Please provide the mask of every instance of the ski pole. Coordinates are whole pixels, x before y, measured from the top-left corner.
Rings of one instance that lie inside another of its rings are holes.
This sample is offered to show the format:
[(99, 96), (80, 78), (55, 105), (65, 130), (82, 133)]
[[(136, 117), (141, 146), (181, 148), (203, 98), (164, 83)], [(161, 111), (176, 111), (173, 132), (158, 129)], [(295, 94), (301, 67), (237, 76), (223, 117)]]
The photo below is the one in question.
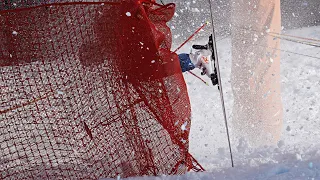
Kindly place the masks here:
[(175, 53), (189, 41), (202, 29), (209, 23), (207, 22), (205, 23), (199, 28), (185, 41), (173, 52)]
[(208, 86), (209, 86), (209, 84), (201, 78), (192, 72), (190, 71), (188, 71), (188, 72), (200, 80)]
[[(203, 29), (207, 24), (208, 26), (208, 22), (205, 23), (199, 28), (185, 41), (173, 52), (175, 53), (189, 41), (198, 33), (199, 33), (201, 29)], [(201, 78), (190, 71), (188, 71), (188, 72), (199, 79), (207, 85), (209, 84)]]

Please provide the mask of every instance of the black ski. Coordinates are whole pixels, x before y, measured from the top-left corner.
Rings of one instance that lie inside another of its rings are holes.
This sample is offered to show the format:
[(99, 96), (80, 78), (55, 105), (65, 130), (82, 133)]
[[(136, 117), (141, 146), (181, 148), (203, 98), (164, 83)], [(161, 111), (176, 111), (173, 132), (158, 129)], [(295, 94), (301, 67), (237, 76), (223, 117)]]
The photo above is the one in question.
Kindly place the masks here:
[(221, 77), (219, 66), (219, 64), (217, 52), (215, 37), (212, 33), (209, 37), (209, 40), (207, 45), (193, 45), (192, 48), (200, 50), (203, 49), (210, 50), (211, 52), (211, 59), (213, 67), (212, 67), (214, 72), (211, 74), (210, 75), (211, 80), (213, 85), (217, 85), (220, 94), (221, 100), (222, 108), (225, 121), (227, 135), (228, 137), (229, 148), (230, 152), (232, 167), (234, 167), (233, 160), (232, 151), (231, 146), (229, 133), (227, 121), (225, 106), (223, 92)]
[[(217, 51), (215, 38), (214, 34), (213, 34), (211, 34), (209, 38), (209, 42), (208, 44), (210, 49), (212, 53), (212, 59), (210, 60), (214, 61), (213, 66), (214, 64), (214, 74), (211, 76), (214, 76), (210, 79), (214, 82), (217, 82), (218, 86), (218, 89), (220, 93), (221, 101), (226, 128), (226, 132), (228, 137), (228, 142), (229, 146), (230, 154), (231, 159), (232, 167), (234, 167), (233, 160), (231, 145), (229, 133), (227, 121), (225, 106), (223, 92), (221, 77), (220, 68), (219, 64)], [(213, 28), (213, 33), (214, 33), (214, 29)], [(212, 25), (213, 27), (213, 24)]]

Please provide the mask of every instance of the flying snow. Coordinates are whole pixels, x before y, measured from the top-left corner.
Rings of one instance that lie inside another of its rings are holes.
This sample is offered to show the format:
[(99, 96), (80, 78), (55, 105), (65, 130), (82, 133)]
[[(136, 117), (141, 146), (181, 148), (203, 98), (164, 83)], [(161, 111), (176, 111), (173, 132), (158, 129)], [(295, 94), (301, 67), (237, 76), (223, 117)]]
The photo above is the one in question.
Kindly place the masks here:
[(59, 95), (63, 95), (64, 93), (62, 91), (58, 90), (57, 93)]
[(184, 132), (186, 129), (186, 127), (188, 123), (187, 120), (181, 127), (181, 128)]
[(126, 12), (126, 14), (129, 18), (131, 15), (131, 13), (130, 12)]

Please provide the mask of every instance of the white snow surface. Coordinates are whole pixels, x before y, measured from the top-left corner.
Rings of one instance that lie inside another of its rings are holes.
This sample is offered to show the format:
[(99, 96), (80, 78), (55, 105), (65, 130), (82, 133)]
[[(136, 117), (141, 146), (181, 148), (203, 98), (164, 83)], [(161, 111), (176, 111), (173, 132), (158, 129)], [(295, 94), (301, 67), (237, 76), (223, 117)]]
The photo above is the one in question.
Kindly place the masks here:
[[(215, 86), (207, 86), (202, 82), (190, 74), (186, 73), (184, 75), (187, 85), (192, 108), (192, 117), (190, 137), (190, 152), (206, 170), (206, 172), (197, 173), (191, 172), (184, 175), (176, 176), (141, 177), (125, 178), (129, 180), (193, 180), (230, 179), (234, 180), (251, 179), (276, 179), (274, 180), (308, 179), (313, 180), (320, 179), (320, 144), (318, 140), (320, 139), (320, 123), (319, 119), (320, 115), (319, 109), (320, 105), (320, 48), (301, 44), (284, 40), (281, 41), (281, 69), (282, 91), (282, 100), (284, 108), (284, 122), (281, 141), (277, 144), (273, 146), (254, 148), (249, 147), (247, 143), (243, 140), (238, 141), (235, 134), (232, 133), (232, 108), (233, 98), (230, 81), (231, 65), (231, 42), (229, 37), (217, 42), (218, 54), (222, 79), (228, 122), (230, 126), (232, 147), (235, 167), (231, 167), (228, 145), (219, 92)], [(304, 37), (320, 39), (320, 27), (311, 27), (306, 28), (284, 31), (282, 33)], [(206, 38), (202, 39), (195, 39), (184, 46), (178, 53), (189, 52), (192, 44), (203, 44), (207, 42)], [(201, 77), (209, 83), (211, 83), (208, 77), (203, 76)], [(201, 70), (194, 70), (193, 72), (199, 75)], [(176, 44), (173, 49), (178, 46)]]

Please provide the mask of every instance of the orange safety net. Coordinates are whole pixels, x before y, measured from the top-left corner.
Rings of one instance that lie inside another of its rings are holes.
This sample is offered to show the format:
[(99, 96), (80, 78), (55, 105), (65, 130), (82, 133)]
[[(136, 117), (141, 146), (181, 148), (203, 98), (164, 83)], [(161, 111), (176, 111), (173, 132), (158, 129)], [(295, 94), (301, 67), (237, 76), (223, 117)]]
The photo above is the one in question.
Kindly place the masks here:
[(171, 52), (171, 33), (166, 24), (173, 16), (175, 5), (171, 4), (163, 6), (153, 3), (130, 0), (90, 2), (61, 1), (57, 2), (41, 0), (27, 0), (23, 1), (5, 0), (0, 5), (0, 179), (89, 179), (168, 174), (182, 174), (189, 170), (199, 171), (203, 169), (188, 152), (188, 138), (190, 127), (190, 106), (186, 86), (181, 71), (177, 55)]

